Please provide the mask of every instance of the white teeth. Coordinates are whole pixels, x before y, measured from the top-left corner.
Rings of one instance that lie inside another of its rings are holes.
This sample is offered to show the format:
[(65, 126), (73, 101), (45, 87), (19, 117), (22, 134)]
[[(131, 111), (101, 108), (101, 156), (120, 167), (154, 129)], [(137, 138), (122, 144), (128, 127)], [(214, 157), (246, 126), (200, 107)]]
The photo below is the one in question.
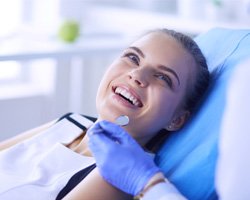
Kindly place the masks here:
[(122, 88), (118, 87), (115, 89), (115, 93), (118, 94), (119, 94), (125, 97), (125, 98), (130, 100), (133, 104), (133, 105), (138, 106), (140, 105), (140, 103), (135, 96), (134, 96), (126, 90)]

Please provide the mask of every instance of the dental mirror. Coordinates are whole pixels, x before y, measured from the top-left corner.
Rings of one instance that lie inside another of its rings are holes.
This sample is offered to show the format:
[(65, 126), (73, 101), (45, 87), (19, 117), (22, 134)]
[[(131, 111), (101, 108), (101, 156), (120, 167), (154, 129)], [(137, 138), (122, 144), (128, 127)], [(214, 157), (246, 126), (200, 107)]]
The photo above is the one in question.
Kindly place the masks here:
[(117, 117), (115, 121), (115, 125), (116, 124), (120, 126), (124, 126), (128, 125), (129, 121), (129, 117), (125, 115), (121, 115)]

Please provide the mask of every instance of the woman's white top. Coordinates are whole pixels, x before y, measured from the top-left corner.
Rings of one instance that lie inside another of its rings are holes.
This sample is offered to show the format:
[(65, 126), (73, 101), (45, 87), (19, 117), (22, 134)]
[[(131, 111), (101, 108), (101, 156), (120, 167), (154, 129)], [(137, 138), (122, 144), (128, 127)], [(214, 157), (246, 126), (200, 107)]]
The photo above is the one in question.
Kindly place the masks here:
[(93, 122), (82, 116), (77, 114), (70, 114), (63, 118), (48, 129), (31, 138), (12, 147), (0, 152), (0, 200), (7, 200), (21, 199), (30, 200), (46, 200), (55, 199), (59, 192), (73, 175), (80, 170), (94, 163), (93, 157), (89, 157), (78, 154), (66, 147), (65, 144), (69, 143), (79, 136), (82, 132), (91, 126)]

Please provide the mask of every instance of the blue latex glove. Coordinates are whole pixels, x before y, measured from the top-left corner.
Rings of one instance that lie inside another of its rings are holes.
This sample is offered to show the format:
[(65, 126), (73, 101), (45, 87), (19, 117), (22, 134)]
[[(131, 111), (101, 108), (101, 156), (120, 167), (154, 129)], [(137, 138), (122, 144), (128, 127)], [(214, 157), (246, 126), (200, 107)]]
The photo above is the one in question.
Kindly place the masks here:
[(104, 179), (112, 185), (120, 189), (125, 192), (135, 196), (143, 189), (151, 177), (161, 170), (155, 165), (152, 157), (144, 151), (141, 147), (124, 129), (117, 125), (113, 123), (105, 121), (102, 121), (95, 124), (87, 133), (89, 137), (89, 147), (92, 153), (96, 160), (97, 167), (99, 168), (100, 172)]

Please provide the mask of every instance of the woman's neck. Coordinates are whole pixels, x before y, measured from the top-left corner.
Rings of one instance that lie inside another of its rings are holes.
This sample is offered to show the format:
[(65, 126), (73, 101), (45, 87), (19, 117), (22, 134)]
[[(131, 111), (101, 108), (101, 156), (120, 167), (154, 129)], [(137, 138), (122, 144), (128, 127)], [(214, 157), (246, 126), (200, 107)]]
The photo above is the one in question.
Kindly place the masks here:
[(88, 145), (88, 138), (87, 134), (84, 133), (82, 134), (72, 142), (68, 145), (66, 146), (69, 148), (73, 151), (82, 155), (92, 157), (91, 151), (89, 150)]

